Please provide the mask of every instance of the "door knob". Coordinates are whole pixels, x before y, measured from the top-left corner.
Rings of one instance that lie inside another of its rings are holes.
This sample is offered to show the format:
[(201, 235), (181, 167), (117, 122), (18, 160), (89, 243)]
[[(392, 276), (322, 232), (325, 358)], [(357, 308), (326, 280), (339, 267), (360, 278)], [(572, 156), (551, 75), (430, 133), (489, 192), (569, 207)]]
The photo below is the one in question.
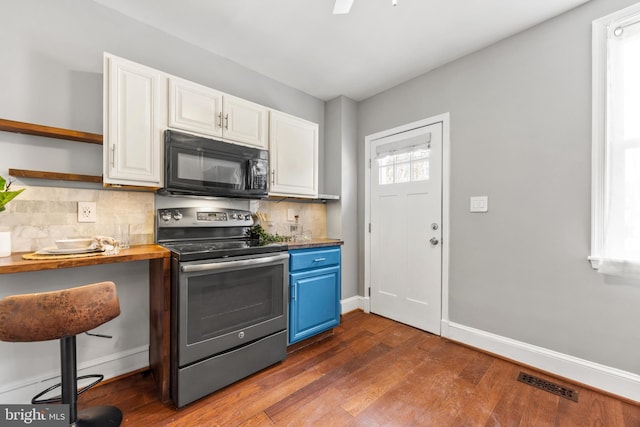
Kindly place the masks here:
[(438, 245), (439, 241), (437, 238), (433, 237), (430, 239), (430, 243), (435, 246), (436, 245)]

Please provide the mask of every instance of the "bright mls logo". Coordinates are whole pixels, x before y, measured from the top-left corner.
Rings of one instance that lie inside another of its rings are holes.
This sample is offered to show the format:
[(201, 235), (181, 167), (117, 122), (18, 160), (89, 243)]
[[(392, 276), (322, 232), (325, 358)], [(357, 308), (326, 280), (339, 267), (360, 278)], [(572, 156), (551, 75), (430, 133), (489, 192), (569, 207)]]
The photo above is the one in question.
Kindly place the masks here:
[(19, 426), (56, 427), (69, 426), (68, 418), (69, 404), (48, 406), (42, 405), (0, 405), (0, 427)]

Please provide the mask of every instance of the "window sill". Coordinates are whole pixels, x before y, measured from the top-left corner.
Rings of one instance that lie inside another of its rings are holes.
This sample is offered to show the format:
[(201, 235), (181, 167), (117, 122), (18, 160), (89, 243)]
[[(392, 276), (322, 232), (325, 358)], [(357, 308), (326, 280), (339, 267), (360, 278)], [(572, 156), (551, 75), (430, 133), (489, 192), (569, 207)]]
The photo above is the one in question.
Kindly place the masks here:
[(611, 259), (594, 256), (589, 256), (588, 259), (591, 263), (592, 268), (601, 274), (608, 276), (616, 276), (621, 278), (630, 279), (635, 282), (640, 279), (640, 261), (634, 260)]
[(598, 269), (602, 260), (602, 258), (594, 256), (588, 256), (587, 258), (590, 263), (591, 263), (591, 267), (595, 270), (599, 270)]

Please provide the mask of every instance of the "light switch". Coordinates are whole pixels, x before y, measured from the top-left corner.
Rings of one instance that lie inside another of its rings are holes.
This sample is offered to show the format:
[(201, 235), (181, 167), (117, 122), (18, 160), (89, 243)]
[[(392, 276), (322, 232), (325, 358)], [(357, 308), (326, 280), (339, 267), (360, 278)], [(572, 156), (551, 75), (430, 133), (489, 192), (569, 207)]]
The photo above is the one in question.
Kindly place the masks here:
[(488, 196), (472, 196), (470, 199), (470, 212), (488, 212)]

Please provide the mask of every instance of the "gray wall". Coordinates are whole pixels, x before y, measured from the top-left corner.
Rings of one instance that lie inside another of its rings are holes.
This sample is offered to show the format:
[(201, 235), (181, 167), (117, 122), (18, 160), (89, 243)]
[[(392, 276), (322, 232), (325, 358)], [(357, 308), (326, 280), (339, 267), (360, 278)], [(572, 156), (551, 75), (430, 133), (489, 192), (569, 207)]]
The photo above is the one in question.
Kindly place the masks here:
[[(587, 260), (590, 253), (591, 105), (591, 21), (631, 4), (636, 0), (593, 0), (585, 5), (503, 41), (419, 77), (360, 103), (358, 120), (360, 217), (363, 211), (364, 183), (363, 144), (366, 135), (446, 112), (451, 112), (451, 221), (449, 303), (450, 321), (634, 373), (640, 374), (638, 351), (640, 340), (640, 284), (608, 278), (592, 270)], [(489, 213), (469, 214), (469, 196), (489, 195)], [(361, 266), (364, 246), (360, 235)]]
[(344, 243), (342, 247), (342, 300), (358, 295), (358, 245), (357, 241), (358, 231), (357, 202), (357, 103), (347, 97), (341, 96), (326, 103), (325, 116), (327, 131), (325, 141), (326, 172), (325, 177), (325, 192), (332, 195), (340, 195), (340, 201), (327, 201), (327, 237), (343, 239)]
[[(125, 58), (317, 123), (320, 129), (320, 148), (324, 140), (324, 102), (178, 39), (131, 19), (91, 1), (77, 0), (25, 0), (17, 2), (4, 2), (0, 11), (0, 118), (15, 120), (98, 133), (102, 133), (102, 54), (106, 51)], [(67, 172), (98, 174), (102, 172), (100, 151), (86, 144), (44, 141), (31, 137), (4, 146), (6, 138), (0, 138), (4, 154), (10, 150), (17, 153), (10, 161), (6, 155), (0, 155), (0, 175), (5, 175), (7, 167), (51, 170), (58, 165), (73, 164), (76, 169)], [(47, 156), (43, 156), (41, 150), (53, 146)], [(324, 159), (321, 148), (320, 171), (323, 171)], [(24, 146), (32, 146), (31, 153)]]

